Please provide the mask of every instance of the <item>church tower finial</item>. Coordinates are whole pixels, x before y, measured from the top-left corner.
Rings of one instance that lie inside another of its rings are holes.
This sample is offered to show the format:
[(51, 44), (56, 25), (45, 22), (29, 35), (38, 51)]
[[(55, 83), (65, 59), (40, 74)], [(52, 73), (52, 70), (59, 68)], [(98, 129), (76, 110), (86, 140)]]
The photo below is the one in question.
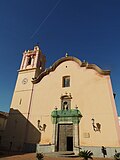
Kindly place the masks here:
[(65, 57), (68, 57), (69, 56), (67, 52), (66, 51)]

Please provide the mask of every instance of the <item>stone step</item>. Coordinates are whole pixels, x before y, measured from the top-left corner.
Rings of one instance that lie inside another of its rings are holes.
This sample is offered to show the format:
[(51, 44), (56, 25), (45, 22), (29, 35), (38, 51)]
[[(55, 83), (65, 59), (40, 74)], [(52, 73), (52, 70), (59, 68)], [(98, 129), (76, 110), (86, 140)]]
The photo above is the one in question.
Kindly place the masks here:
[(79, 157), (75, 155), (73, 151), (59, 151), (61, 152), (57, 152), (45, 153), (46, 156), (55, 157)]
[(61, 155), (74, 155), (74, 152), (72, 151), (58, 151), (60, 152), (55, 152)]

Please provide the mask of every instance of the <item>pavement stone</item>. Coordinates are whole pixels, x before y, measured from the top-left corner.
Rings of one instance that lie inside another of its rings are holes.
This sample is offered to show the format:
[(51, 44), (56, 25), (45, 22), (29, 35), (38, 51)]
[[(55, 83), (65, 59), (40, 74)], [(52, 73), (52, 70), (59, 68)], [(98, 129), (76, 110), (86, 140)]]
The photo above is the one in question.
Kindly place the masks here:
[[(24, 154), (11, 156), (1, 157), (0, 160), (36, 160), (36, 153), (27, 153), (29, 154)], [(45, 155), (43, 160), (84, 160), (82, 158), (78, 157), (70, 157), (72, 158), (64, 157), (50, 157)], [(94, 156), (93, 160), (114, 160), (114, 158), (95, 158)]]

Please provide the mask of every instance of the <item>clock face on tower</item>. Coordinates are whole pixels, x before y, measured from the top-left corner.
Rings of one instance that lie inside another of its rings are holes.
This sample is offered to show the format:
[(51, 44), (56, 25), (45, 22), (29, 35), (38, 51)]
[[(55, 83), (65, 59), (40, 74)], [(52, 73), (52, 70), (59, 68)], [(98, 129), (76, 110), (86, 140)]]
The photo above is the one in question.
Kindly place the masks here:
[(27, 77), (26, 79), (25, 77), (22, 81), (22, 84), (26, 84), (28, 81)]

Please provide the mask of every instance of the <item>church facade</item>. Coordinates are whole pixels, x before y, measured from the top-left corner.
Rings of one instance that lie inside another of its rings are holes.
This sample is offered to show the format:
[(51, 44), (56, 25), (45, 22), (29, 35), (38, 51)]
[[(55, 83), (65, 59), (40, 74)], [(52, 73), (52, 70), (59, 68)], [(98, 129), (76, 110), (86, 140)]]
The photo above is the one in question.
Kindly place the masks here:
[(94, 64), (88, 64), (88, 62), (83, 62), (77, 58), (66, 55), (57, 61), (49, 68), (45, 69), (46, 58), (42, 53), (38, 46), (35, 46), (33, 50), (24, 51), (22, 62), (18, 72), (18, 76), (10, 108), (10, 112), (7, 125), (6, 126), (6, 131), (3, 136), (3, 145), (7, 144), (8, 149), (18, 151), (32, 151), (37, 143), (42, 151), (49, 152), (68, 151), (72, 151), (77, 154), (80, 147), (99, 147), (103, 146), (108, 147), (113, 147), (120, 148), (120, 130), (114, 97), (112, 87), (109, 70), (103, 70)]

